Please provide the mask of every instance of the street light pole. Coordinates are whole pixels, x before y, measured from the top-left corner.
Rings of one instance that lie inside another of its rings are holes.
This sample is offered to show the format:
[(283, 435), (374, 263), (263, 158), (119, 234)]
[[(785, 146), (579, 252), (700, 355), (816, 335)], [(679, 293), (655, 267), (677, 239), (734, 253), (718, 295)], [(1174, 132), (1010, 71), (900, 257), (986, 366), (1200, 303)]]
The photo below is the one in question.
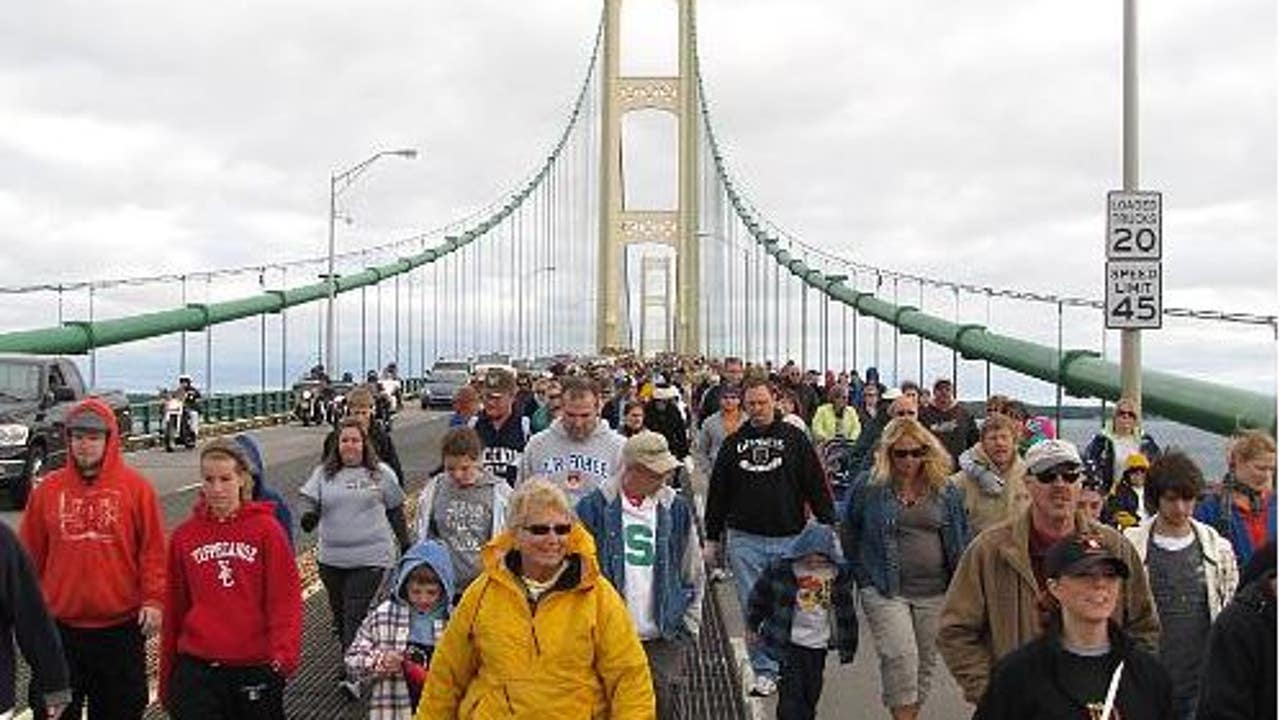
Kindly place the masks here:
[(385, 156), (395, 156), (411, 159), (417, 158), (417, 150), (412, 148), (378, 152), (358, 164), (339, 173), (331, 173), (329, 198), (327, 271), (325, 279), (328, 287), (326, 313), (325, 359), (326, 370), (332, 374), (337, 372), (335, 299), (337, 287), (335, 273), (335, 241), (336, 199), (340, 192), (350, 186), (361, 173), (377, 160)]
[[(1123, 189), (1127, 192), (1137, 191), (1139, 186), (1139, 165), (1137, 57), (1137, 0), (1125, 0), (1123, 10), (1123, 175)], [(1141, 330), (1125, 329), (1121, 331), (1121, 397), (1132, 402), (1141, 418), (1142, 383), (1141, 366)]]

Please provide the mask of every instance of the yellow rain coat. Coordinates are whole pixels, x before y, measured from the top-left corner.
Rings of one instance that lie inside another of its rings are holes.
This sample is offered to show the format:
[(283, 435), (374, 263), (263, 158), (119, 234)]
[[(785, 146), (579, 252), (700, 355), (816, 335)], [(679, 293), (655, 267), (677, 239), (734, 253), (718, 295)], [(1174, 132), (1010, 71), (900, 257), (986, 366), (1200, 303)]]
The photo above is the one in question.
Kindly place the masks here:
[(556, 720), (652, 720), (655, 716), (655, 701), (646, 657), (622, 598), (600, 574), (591, 535), (577, 522), (566, 541), (568, 566), (555, 586), (532, 604), (522, 582), (511, 568), (519, 556), (510, 530), (494, 537), (482, 552), (484, 570), (465, 592), (434, 652), (416, 720), (484, 720), (500, 718), (552, 718)]

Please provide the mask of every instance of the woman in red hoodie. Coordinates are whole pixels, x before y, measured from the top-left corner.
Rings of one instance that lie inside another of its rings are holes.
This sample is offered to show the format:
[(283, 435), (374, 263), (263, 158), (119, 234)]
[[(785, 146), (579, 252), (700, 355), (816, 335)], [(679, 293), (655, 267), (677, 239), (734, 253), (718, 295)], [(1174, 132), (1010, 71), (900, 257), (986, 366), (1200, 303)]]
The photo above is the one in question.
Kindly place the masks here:
[(236, 444), (217, 439), (204, 446), (201, 454), (202, 490), (191, 517), (174, 531), (169, 548), (168, 585), (162, 633), (160, 690), (162, 701), (174, 720), (234, 719), (239, 720), (284, 719), (283, 681), (299, 664), (302, 615), (299, 575), (288, 543), (268, 503), (251, 502), (252, 480), (248, 459)]

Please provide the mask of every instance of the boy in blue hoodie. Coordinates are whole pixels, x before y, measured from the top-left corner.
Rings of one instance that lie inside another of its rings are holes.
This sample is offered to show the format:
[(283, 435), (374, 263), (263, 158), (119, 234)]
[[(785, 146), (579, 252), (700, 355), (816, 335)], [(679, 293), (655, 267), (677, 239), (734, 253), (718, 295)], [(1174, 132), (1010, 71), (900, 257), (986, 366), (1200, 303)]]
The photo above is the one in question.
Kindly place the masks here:
[(810, 521), (795, 539), (786, 553), (768, 566), (754, 585), (750, 594), (746, 619), (749, 644), (759, 643), (767, 654), (780, 664), (777, 712), (777, 720), (813, 720), (823, 685), (823, 673), (828, 649), (837, 649), (841, 664), (853, 662), (858, 642), (858, 625), (855, 612), (852, 575), (837, 548), (835, 531), (829, 526)]
[(436, 540), (424, 540), (410, 548), (400, 560), (396, 568), (394, 592), (367, 615), (346, 653), (345, 662), (349, 675), (362, 684), (372, 683), (368, 717), (373, 720), (398, 720), (412, 716), (419, 699), (431, 655), (449, 617), (449, 601), (454, 591), (453, 568), (447, 548)]

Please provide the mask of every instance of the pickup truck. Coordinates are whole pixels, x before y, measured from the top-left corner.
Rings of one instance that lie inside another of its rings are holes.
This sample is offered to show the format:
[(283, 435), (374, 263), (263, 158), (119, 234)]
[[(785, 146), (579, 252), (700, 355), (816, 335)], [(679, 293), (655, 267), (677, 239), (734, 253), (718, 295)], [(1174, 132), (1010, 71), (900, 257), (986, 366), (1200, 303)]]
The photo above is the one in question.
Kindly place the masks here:
[(119, 391), (88, 391), (76, 365), (66, 358), (17, 355), (0, 355), (0, 481), (17, 510), (24, 508), (31, 488), (45, 472), (62, 466), (66, 459), (67, 451), (63, 422), (68, 411), (90, 394), (96, 395), (114, 409), (122, 434), (127, 436), (131, 429), (131, 416), (127, 397)]

